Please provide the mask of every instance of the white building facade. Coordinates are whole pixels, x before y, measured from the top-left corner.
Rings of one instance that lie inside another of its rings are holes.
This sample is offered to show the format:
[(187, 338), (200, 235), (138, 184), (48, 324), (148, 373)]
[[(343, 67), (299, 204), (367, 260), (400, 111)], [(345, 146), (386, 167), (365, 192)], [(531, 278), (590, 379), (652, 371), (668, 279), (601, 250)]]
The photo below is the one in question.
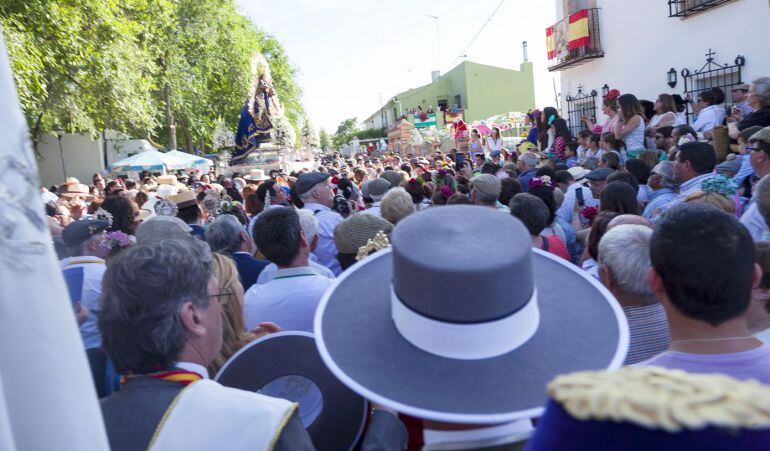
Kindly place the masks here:
[[(654, 102), (660, 93), (687, 95), (688, 91), (695, 99), (700, 90), (716, 86), (725, 89), (728, 107), (731, 102), (729, 87), (739, 83), (749, 83), (760, 76), (770, 76), (770, 47), (766, 32), (770, 22), (770, 6), (767, 0), (556, 0), (559, 23), (546, 33), (551, 35), (549, 49), (553, 47), (553, 54), (549, 55), (549, 70), (561, 72), (560, 110), (573, 131), (581, 128), (579, 116), (590, 112), (593, 102), (598, 122), (605, 121), (601, 111), (602, 95), (610, 88)], [(585, 26), (570, 28), (570, 22), (579, 25), (578, 20), (586, 15), (587, 10), (590, 41), (585, 37), (581, 47), (575, 36), (584, 36)]]

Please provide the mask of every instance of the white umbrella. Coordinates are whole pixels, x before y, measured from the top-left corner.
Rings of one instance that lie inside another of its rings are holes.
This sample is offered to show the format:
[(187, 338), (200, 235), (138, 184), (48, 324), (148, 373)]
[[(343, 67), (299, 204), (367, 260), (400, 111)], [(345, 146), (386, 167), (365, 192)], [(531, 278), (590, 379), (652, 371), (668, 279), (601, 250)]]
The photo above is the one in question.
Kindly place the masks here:
[(185, 168), (185, 163), (175, 156), (152, 149), (137, 154), (114, 163), (108, 167), (111, 172), (125, 172), (134, 171), (138, 172), (143, 170), (156, 171), (176, 169), (181, 169)]
[(3, 36), (0, 31), (0, 179), (0, 304), (0, 429), (0, 450), (109, 450), (108, 442), (90, 371), (65, 284), (55, 256), (43, 212), (36, 162), (29, 144), (27, 124), (22, 114), (14, 87)]

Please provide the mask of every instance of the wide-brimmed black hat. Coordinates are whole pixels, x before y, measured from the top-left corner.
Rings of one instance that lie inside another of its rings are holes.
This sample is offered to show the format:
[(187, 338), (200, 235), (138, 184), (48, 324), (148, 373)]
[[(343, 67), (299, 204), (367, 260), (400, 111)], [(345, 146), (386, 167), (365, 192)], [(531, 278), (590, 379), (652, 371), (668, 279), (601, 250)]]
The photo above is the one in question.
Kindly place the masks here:
[(312, 334), (300, 331), (287, 331), (267, 335), (248, 344), (229, 359), (216, 376), (216, 380), (223, 385), (285, 399), (299, 404), (299, 415), (316, 448), (320, 450), (351, 450), (361, 437), (368, 411), (367, 401), (344, 385), (327, 369), (318, 352)]
[(317, 346), (326, 365), (345, 385), (370, 400), (415, 417), (453, 423), (492, 424), (539, 416), (547, 400), (546, 384), (559, 374), (582, 370), (620, 367), (628, 350), (629, 332), (624, 313), (614, 297), (599, 282), (565, 260), (531, 247), (531, 236), (520, 221), (497, 210), (474, 206), (450, 206), (427, 209), (402, 220), (392, 233), (392, 248), (374, 254), (345, 271), (325, 294), (317, 310), (314, 324)]

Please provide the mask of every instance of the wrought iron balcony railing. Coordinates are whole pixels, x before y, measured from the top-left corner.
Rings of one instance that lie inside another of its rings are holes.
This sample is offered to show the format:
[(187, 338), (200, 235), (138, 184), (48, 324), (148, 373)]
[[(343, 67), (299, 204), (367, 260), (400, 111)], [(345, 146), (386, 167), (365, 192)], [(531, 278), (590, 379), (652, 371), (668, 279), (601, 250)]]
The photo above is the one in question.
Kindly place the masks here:
[(679, 17), (683, 18), (715, 7), (734, 0), (669, 0), (669, 17)]
[(552, 26), (546, 29), (548, 56), (548, 65), (549, 71), (556, 71), (579, 65), (591, 60), (604, 57), (604, 53), (601, 43), (599, 21), (599, 8), (593, 8), (580, 10)]

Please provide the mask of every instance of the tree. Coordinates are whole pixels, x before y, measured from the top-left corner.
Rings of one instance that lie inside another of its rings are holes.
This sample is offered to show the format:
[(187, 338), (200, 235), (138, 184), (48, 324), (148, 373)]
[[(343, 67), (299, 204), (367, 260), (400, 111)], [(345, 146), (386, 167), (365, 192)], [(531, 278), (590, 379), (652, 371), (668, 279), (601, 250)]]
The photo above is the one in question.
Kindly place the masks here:
[(281, 117), (276, 121), (272, 134), (272, 141), (279, 146), (286, 147), (295, 147), (296, 143), (296, 134), (293, 126), (286, 117)]
[(319, 139), (315, 132), (312, 124), (307, 117), (305, 117), (303, 123), (301, 134), (301, 147), (316, 148), (319, 146)]
[(356, 134), (358, 131), (358, 123), (356, 118), (350, 118), (341, 122), (332, 138), (332, 142), (335, 148), (340, 148), (344, 144), (348, 143)]
[(325, 129), (321, 128), (319, 134), (319, 143), (321, 150), (325, 150), (330, 146), (331, 142), (331, 141), (330, 137), (328, 133)]
[(250, 63), (255, 52), (263, 52), (271, 66), (275, 87), (296, 136), (302, 116), (301, 91), (296, 82), (297, 71), (276, 39), (260, 30), (237, 11), (234, 0), (126, 0), (105, 2), (100, 0), (4, 0), (0, 5), (0, 23), (5, 34), (17, 88), (34, 142), (55, 128), (94, 134), (108, 128), (147, 138), (161, 146), (177, 148), (177, 129), (187, 150), (211, 145), (212, 132), (218, 117), (223, 117), (227, 128), (235, 129), (251, 83)]

